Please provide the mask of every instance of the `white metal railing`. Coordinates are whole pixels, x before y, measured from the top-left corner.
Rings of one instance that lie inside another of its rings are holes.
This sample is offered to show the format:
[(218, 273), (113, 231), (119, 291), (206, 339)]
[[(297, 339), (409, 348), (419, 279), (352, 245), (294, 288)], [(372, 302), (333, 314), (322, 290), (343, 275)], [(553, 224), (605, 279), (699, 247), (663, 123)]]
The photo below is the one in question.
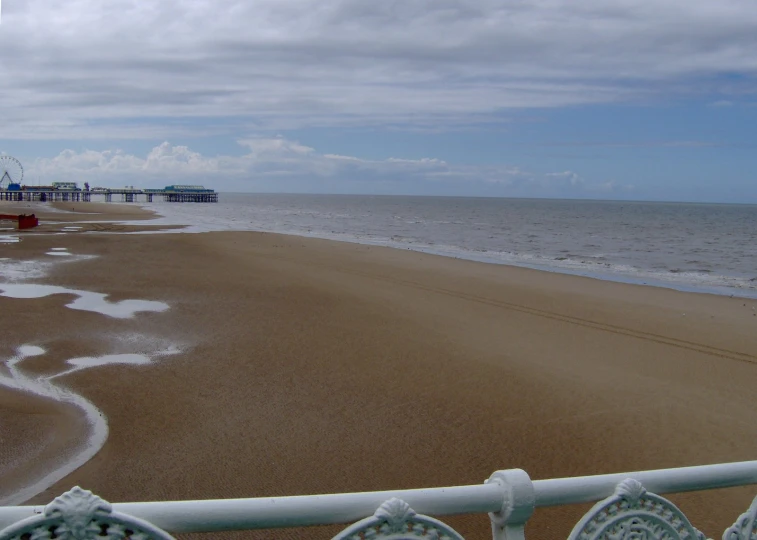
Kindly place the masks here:
[[(516, 469), (495, 472), (485, 483), (477, 485), (391, 491), (261, 498), (183, 501), (116, 503), (108, 506), (113, 512), (142, 520), (169, 533), (189, 533), (305, 526), (355, 522), (371, 515), (377, 523), (393, 512), (407, 511), (436, 516), (457, 514), (490, 513), (494, 539), (523, 539), (523, 528), (535, 508), (606, 500), (623, 507), (638, 520), (639, 513), (660, 504), (660, 516), (672, 513), (674, 519), (688, 521), (670, 502), (654, 495), (738, 486), (757, 483), (757, 461), (749, 461), (692, 467), (532, 481), (524, 470)], [(0, 531), (30, 517), (50, 514), (52, 505), (0, 507)], [(80, 489), (74, 496), (70, 492), (62, 497), (90, 497), (107, 505), (104, 501)], [(393, 499), (399, 501), (379, 515), (376, 510)], [(80, 504), (70, 512), (78, 513), (87, 504)], [(414, 527), (409, 521), (401, 521), (402, 526)], [(61, 504), (59, 500), (55, 511), (60, 512)], [(591, 511), (596, 513), (602, 502)], [(757, 538), (756, 534), (745, 539)]]

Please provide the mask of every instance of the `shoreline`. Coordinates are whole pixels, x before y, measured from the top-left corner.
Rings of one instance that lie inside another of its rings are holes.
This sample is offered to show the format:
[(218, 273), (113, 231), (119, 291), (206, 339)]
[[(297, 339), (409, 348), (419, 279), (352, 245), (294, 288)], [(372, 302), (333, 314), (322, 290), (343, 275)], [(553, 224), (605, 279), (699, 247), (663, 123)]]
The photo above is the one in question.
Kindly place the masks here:
[[(305, 238), (313, 238), (396, 249), (403, 251), (408, 250), (453, 259), (459, 259), (500, 266), (524, 268), (546, 272), (576, 276), (604, 281), (668, 289), (684, 292), (722, 296), (731, 296), (751, 300), (757, 299), (757, 286), (747, 288), (724, 285), (701, 285), (667, 280), (662, 276), (635, 276), (621, 272), (605, 271), (601, 269), (581, 268), (573, 268), (557, 264), (551, 259), (546, 259), (542, 262), (531, 263), (514, 260), (498, 260), (502, 257), (487, 255), (483, 252), (456, 252), (427, 245), (410, 245), (366, 238), (345, 237), (344, 233), (330, 234), (325, 232), (309, 233), (304, 231), (274, 230), (259, 228), (229, 228), (215, 229), (181, 221), (175, 221), (159, 213), (161, 203), (146, 204), (132, 203), (147, 211), (155, 212), (157, 220), (161, 220), (168, 225), (185, 229), (175, 231), (190, 234), (206, 232), (255, 232), (286, 235)], [(741, 280), (746, 278), (722, 275), (723, 279)], [(669, 272), (674, 275), (679, 273)]]
[[(66, 374), (65, 387), (92, 402), (107, 419), (110, 435), (96, 456), (27, 503), (44, 504), (77, 483), (112, 502), (315, 494), (479, 483), (497, 469), (521, 467), (535, 479), (750, 460), (757, 434), (750, 416), (757, 403), (751, 390), (757, 382), (757, 316), (743, 299), (676, 291), (430, 255), (412, 251), (285, 235), (245, 231), (198, 234), (25, 234), (21, 243), (0, 247), (5, 257), (54, 263), (48, 275), (31, 282), (105, 294), (112, 303), (137, 298), (168, 304), (169, 310), (120, 319), (68, 308), (73, 297), (61, 294), (32, 299), (1, 297), (0, 324), (14, 328), (13, 339), (0, 347), (5, 359), (20, 344), (40, 346), (47, 352), (24, 361), (25, 372), (46, 377), (71, 368), (68, 360), (116, 355), (144, 355), (150, 363), (102, 364)], [(748, 507), (754, 489), (733, 489), (672, 496), (698, 527), (714, 535)], [(577, 505), (536, 512), (528, 534), (565, 536), (585, 508)], [(487, 516), (462, 516), (448, 522), (468, 538), (489, 534)], [(52, 247), (65, 247), (71, 254), (93, 256), (67, 264), (45, 254)], [(28, 416), (0, 408), (18, 420), (7, 436), (23, 434)], [(268, 531), (245, 533), (245, 538), (268, 538)], [(14, 398), (1, 389), (0, 407)], [(311, 529), (303, 537), (328, 536)]]
[[(57, 202), (40, 204), (49, 204), (55, 208), (56, 213), (73, 215), (96, 215), (105, 217), (106, 221), (118, 223), (124, 228), (118, 232), (129, 234), (168, 234), (173, 233), (200, 234), (208, 232), (254, 232), (323, 240), (409, 251), (442, 257), (446, 259), (457, 259), (498, 266), (530, 269), (538, 271), (631, 285), (666, 289), (681, 292), (738, 298), (746, 300), (757, 300), (757, 286), (747, 289), (736, 287), (709, 285), (698, 285), (667, 281), (659, 277), (636, 277), (618, 272), (604, 272), (600, 270), (576, 269), (560, 266), (552, 266), (547, 263), (533, 263), (510, 261), (500, 261), (482, 254), (469, 253), (464, 256), (430, 246), (410, 246), (363, 239), (339, 237), (325, 233), (309, 233), (298, 231), (287, 231), (233, 228), (191, 230), (195, 227), (192, 223), (177, 222), (159, 213), (159, 206), (167, 203), (76, 203), (76, 214), (65, 209), (73, 203)], [(118, 214), (129, 214), (134, 207), (144, 212), (135, 222), (132, 218), (121, 220)], [(114, 226), (86, 232), (114, 232)], [(93, 212), (84, 212), (78, 208), (86, 208), (96, 207), (99, 211)], [(77, 219), (77, 222), (94, 224), (100, 221), (85, 221)], [(115, 213), (109, 211), (109, 207), (120, 207)], [(148, 224), (160, 220), (168, 220), (162, 224)]]

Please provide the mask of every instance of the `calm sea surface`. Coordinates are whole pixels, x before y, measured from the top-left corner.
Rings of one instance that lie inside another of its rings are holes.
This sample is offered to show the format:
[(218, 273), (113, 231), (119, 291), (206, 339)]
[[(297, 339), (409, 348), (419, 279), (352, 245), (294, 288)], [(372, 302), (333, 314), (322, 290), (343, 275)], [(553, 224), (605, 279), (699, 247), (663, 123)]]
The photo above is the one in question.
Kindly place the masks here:
[(179, 204), (159, 203), (147, 205), (165, 216), (160, 222), (188, 224), (191, 231), (252, 230), (276, 232), (395, 247), (493, 263), (515, 265), (621, 281), (724, 294), (757, 297), (757, 205), (744, 205), (431, 197), (249, 194), (222, 194), (218, 204)]

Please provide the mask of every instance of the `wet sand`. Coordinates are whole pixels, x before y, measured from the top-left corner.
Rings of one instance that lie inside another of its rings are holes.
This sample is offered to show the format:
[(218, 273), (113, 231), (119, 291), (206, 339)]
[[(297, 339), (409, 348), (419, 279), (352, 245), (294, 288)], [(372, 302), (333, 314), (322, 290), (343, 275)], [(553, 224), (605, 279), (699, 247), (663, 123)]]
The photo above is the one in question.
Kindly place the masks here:
[[(150, 225), (149, 220), (155, 218), (155, 212), (130, 204), (88, 202), (56, 202), (52, 203), (0, 201), (0, 213), (9, 214), (33, 214), (42, 218), (38, 227), (24, 231), (26, 235), (48, 234), (58, 232), (72, 233), (77, 232), (127, 232), (177, 229), (181, 227)], [(8, 221), (2, 225), (8, 227), (15, 227), (15, 223)], [(138, 225), (127, 223), (134, 221), (145, 222)], [(13, 231), (3, 231), (4, 234), (13, 234)]]
[[(159, 235), (77, 234), (62, 235), (24, 234), (19, 244), (0, 244), (0, 257), (46, 260), (49, 247), (66, 247), (73, 254), (98, 255), (93, 259), (62, 263), (37, 282), (110, 294), (110, 300), (141, 299), (166, 302), (170, 310), (122, 319), (68, 309), (70, 294), (36, 299), (0, 298), (0, 324), (13, 330), (0, 349), (5, 360), (21, 344), (42, 346), (48, 353), (23, 361), (28, 373), (49, 374), (66, 370), (66, 359), (107, 354), (143, 353), (175, 345), (183, 352), (143, 365), (96, 366), (57, 379), (95, 404), (107, 418), (110, 432), (102, 450), (85, 465), (30, 501), (43, 504), (77, 483), (111, 501), (246, 497), (478, 484), (499, 468), (523, 468), (535, 479), (754, 459), (757, 437), (754, 419), (757, 352), (755, 301), (673, 291), (452, 259), (392, 249), (260, 233), (163, 234)], [(719, 536), (748, 506), (757, 489), (752, 487), (673, 496), (695, 525), (710, 536)], [(0, 416), (4, 441), (50, 439), (55, 408), (29, 397), (17, 406), (18, 394), (0, 388)], [(526, 531), (531, 538), (565, 538), (587, 505), (537, 510)], [(490, 538), (488, 517), (481, 515), (446, 519), (468, 538)], [(302, 538), (303, 531), (285, 530), (216, 535), (242, 538)], [(306, 529), (304, 537), (328, 538), (340, 528)], [(0, 454), (13, 456), (19, 445), (3, 443)]]

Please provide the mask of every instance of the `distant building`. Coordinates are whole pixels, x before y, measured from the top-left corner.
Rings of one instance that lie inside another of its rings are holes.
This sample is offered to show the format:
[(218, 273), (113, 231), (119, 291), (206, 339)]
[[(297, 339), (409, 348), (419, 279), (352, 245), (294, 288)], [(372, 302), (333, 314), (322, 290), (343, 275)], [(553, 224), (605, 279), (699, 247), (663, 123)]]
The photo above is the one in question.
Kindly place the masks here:
[(171, 186), (166, 186), (164, 191), (168, 192), (179, 193), (213, 193), (214, 191), (203, 186), (197, 185), (169, 185)]
[(77, 183), (73, 182), (53, 182), (52, 185), (53, 189), (58, 190), (78, 190)]

